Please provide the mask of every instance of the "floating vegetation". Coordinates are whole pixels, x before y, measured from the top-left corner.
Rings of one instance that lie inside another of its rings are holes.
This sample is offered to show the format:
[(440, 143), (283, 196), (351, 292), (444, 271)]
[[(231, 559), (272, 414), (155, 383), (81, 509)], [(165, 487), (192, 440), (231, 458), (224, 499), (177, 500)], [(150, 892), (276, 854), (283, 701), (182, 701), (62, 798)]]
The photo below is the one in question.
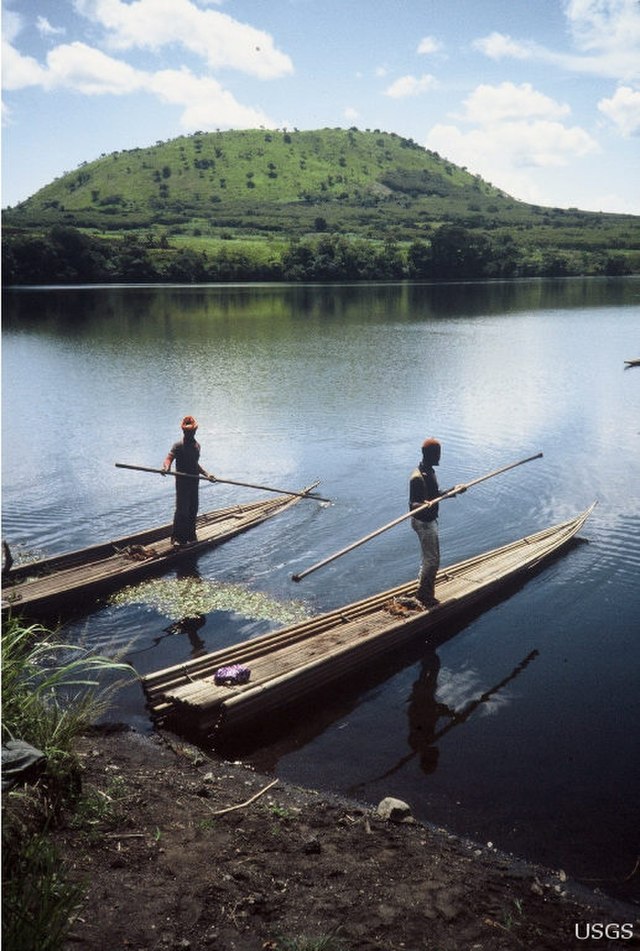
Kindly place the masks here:
[(311, 615), (304, 603), (293, 601), (278, 601), (260, 592), (250, 590), (239, 584), (221, 583), (195, 578), (165, 578), (146, 581), (134, 586), (126, 587), (112, 596), (110, 603), (117, 606), (127, 606), (138, 604), (157, 611), (175, 621), (205, 615), (215, 611), (233, 612), (254, 620), (264, 620), (278, 622), (284, 625), (304, 620)]

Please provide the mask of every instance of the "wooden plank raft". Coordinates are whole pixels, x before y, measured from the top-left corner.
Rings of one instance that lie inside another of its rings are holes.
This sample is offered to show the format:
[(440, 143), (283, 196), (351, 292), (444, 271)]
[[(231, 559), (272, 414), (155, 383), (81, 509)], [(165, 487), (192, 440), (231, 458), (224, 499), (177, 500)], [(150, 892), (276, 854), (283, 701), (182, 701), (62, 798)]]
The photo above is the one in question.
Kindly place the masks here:
[[(185, 559), (226, 541), (297, 504), (304, 495), (289, 495), (271, 497), (245, 504), (235, 505), (201, 514), (196, 523), (198, 542), (177, 548), (171, 542), (172, 523), (130, 535), (108, 542), (16, 567), (4, 581), (2, 610), (35, 619), (56, 617), (91, 600), (96, 600), (126, 584), (136, 583), (146, 576), (158, 573)], [(320, 483), (316, 482), (302, 491), (310, 492)]]
[[(508, 586), (534, 572), (571, 542), (590, 514), (594, 505), (575, 517), (501, 547), (442, 569), (436, 578), (436, 595), (440, 604), (429, 610), (415, 602), (416, 580), (314, 618), (142, 677), (142, 683), (152, 717), (186, 732), (227, 735), (305, 698), (336, 680), (357, 674), (363, 664), (404, 645), (414, 636), (440, 628)], [(249, 683), (224, 687), (215, 683), (214, 674), (219, 668), (239, 663), (251, 669)]]

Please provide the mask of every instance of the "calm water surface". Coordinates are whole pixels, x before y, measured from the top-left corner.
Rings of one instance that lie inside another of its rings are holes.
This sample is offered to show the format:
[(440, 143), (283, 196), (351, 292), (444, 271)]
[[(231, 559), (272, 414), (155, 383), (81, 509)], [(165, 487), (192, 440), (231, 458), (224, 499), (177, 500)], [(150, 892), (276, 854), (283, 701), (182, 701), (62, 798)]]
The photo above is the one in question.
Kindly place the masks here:
[[(640, 369), (624, 370), (624, 360), (640, 356), (640, 280), (617, 279), (446, 285), (143, 287), (19, 290), (4, 295), (3, 368), (3, 534), (17, 554), (54, 554), (170, 519), (174, 485), (158, 477), (115, 469), (114, 461), (160, 466), (186, 412), (199, 418), (203, 465), (224, 478), (298, 488), (320, 477), (333, 506), (304, 502), (275, 520), (199, 558), (196, 571), (205, 579), (238, 582), (274, 598), (302, 600), (317, 613), (413, 578), (419, 563), (416, 538), (406, 522), (295, 585), (289, 577), (406, 511), (407, 480), (425, 436), (436, 435), (443, 441), (440, 485), (466, 481), (541, 450), (544, 456), (442, 505), (440, 532), (445, 565), (573, 515), (598, 499), (579, 545), (506, 600), (476, 618), (435, 649), (419, 645), (346, 693), (329, 690), (280, 739), (252, 754), (256, 764), (286, 779), (376, 802), (386, 794), (404, 798), (418, 817), (560, 869), (591, 885), (634, 898), (639, 876), (624, 883), (638, 859), (640, 596)], [(106, 607), (71, 625), (66, 634), (102, 651), (123, 647), (141, 674), (188, 658), (195, 645), (169, 629), (171, 620), (150, 607)], [(261, 633), (274, 624), (214, 610), (198, 633), (207, 651)], [(148, 729), (141, 690), (135, 685), (121, 693), (116, 716)], [(203, 487), (203, 509), (257, 497), (247, 489)]]

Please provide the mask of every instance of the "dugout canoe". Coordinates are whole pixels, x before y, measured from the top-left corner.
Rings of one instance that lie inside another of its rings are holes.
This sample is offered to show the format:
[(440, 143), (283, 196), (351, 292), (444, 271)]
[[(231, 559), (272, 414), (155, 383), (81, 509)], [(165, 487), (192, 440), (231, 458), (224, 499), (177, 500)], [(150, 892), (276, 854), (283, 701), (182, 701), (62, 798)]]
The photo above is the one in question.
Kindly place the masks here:
[[(152, 719), (184, 733), (216, 737), (223, 741), (269, 719), (337, 681), (356, 680), (364, 665), (406, 646), (417, 636), (430, 635), (451, 628), (469, 613), (481, 609), (538, 570), (570, 545), (594, 508), (595, 503), (575, 517), (511, 543), (441, 569), (435, 582), (439, 605), (427, 610), (415, 602), (416, 580), (311, 619), (145, 676), (141, 680)], [(250, 679), (246, 684), (230, 686), (215, 685), (215, 670), (238, 663), (250, 669)]]
[(3, 579), (2, 611), (38, 620), (60, 617), (101, 599), (118, 588), (158, 573), (261, 524), (296, 504), (320, 483), (315, 482), (296, 495), (271, 496), (261, 500), (214, 510), (198, 516), (196, 525), (198, 542), (177, 548), (171, 542), (172, 523), (125, 536), (108, 542), (12, 568), (7, 577)]

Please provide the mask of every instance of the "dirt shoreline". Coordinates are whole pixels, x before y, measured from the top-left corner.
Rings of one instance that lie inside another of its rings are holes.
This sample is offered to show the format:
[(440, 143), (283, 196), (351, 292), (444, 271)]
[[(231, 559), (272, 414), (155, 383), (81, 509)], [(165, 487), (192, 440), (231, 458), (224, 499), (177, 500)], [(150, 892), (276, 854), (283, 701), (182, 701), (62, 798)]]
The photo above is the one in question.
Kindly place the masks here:
[[(201, 751), (170, 734), (145, 735), (123, 726), (99, 730), (81, 739), (77, 748), (82, 762), (82, 792), (77, 813), (53, 833), (69, 876), (85, 884), (88, 894), (67, 942), (68, 949), (158, 951), (213, 949), (220, 951), (280, 951), (313, 947), (302, 940), (325, 938), (325, 951), (512, 951), (519, 948), (556, 951), (573, 948), (640, 947), (640, 909), (576, 886), (563, 875), (413, 821), (397, 822), (382, 818), (368, 806), (280, 782), (240, 764), (205, 757)], [(626, 926), (625, 932), (596, 939), (595, 923)]]

